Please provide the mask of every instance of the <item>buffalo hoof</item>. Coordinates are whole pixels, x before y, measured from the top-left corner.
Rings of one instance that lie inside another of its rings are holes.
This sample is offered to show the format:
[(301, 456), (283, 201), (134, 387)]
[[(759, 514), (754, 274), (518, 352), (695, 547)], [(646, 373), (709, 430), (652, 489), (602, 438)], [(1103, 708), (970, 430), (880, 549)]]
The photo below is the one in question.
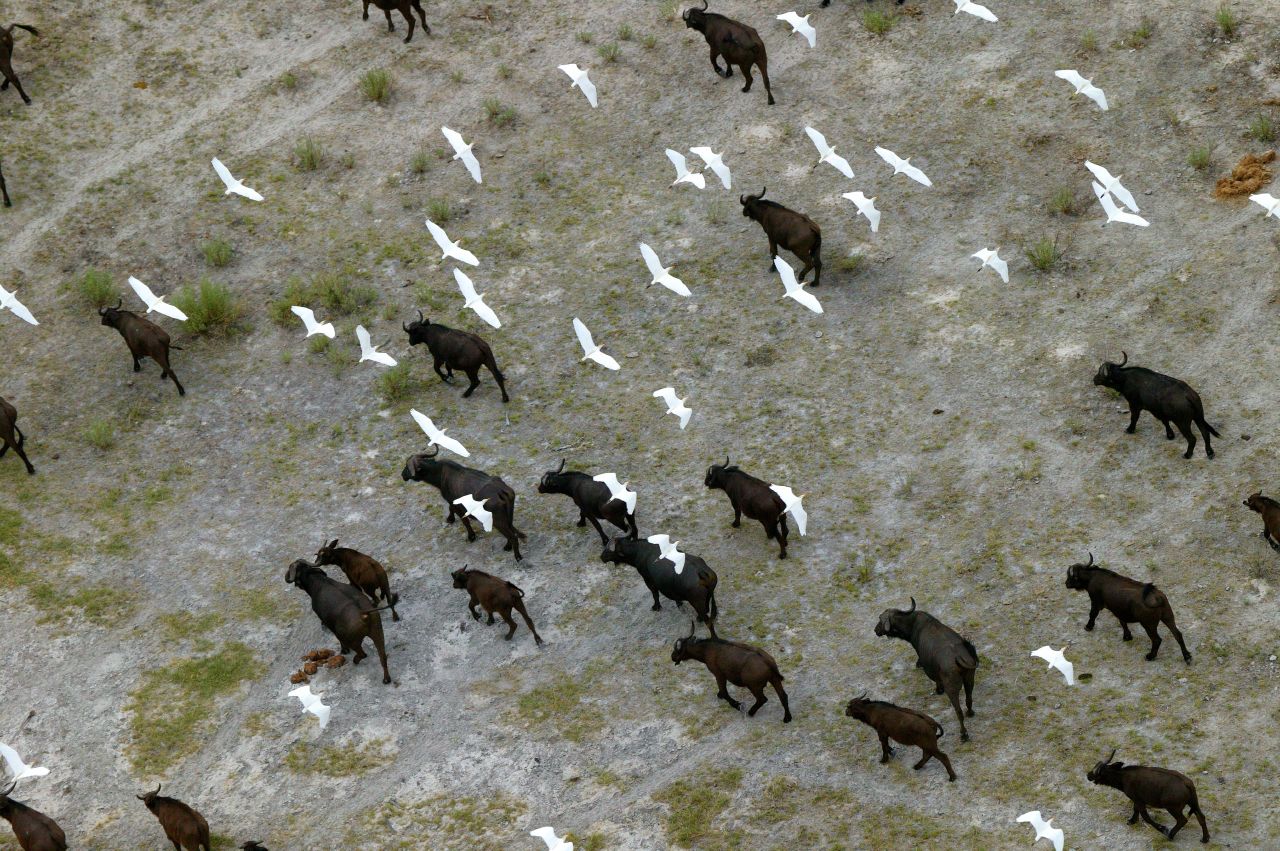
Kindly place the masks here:
[(471, 614), (474, 620), (478, 621), (480, 620), (480, 616), (478, 612), (477, 612), (472, 611)]
[(412, 36), (408, 36), (410, 37), (406, 37), (403, 41), (403, 43), (407, 44), (411, 42)]
[(969, 717), (973, 717), (975, 716), (975, 712), (971, 708), (966, 711), (966, 716)]
[(787, 551), (781, 551), (780, 554), (779, 558), (782, 559), (786, 559), (788, 556), (786, 552)]
[(512, 545), (508, 542), (503, 548), (504, 553), (505, 552), (510, 552), (512, 549)]
[(1192, 660), (1192, 655), (1188, 653), (1183, 653), (1184, 662), (1187, 664), (1191, 664)]
[(1084, 628), (1087, 631), (1093, 631), (1095, 628), (1095, 624), (1091, 622), (1085, 625)]
[(451, 512), (446, 518), (446, 523), (451, 524), (455, 523), (455, 515)]
[(785, 715), (783, 719), (783, 723), (789, 723), (792, 721), (792, 717), (789, 713)]
[(768, 105), (775, 105), (776, 101), (774, 100), (772, 96), (771, 95), (768, 99)]
[(475, 541), (477, 536), (473, 533), (469, 533), (467, 539), (469, 543)]
[[(1182, 457), (1189, 460), (1193, 457), (1193, 451), (1189, 450), (1184, 453)], [(1213, 456), (1208, 456), (1211, 457)]]
[(1155, 653), (1149, 653), (1144, 655), (1145, 661), (1155, 661), (1157, 657)]
[(652, 606), (651, 607), (651, 611), (660, 611), (662, 607), (661, 606), (661, 605), (656, 603)]
[(1126, 634), (1122, 636), (1122, 640), (1125, 641), (1130, 641), (1134, 640), (1132, 634)]
[(363, 14), (363, 15), (362, 19), (366, 21), (369, 19), (369, 15), (367, 11), (367, 9)]
[(386, 684), (390, 684), (392, 681), (390, 676), (388, 675), (384, 675), (383, 683)]
[(879, 760), (880, 764), (886, 764), (890, 762), (890, 758), (887, 756), (881, 756), (883, 757)]
[(1136, 427), (1131, 426), (1125, 429), (1125, 433), (1132, 434), (1136, 433)]
[(1127, 821), (1127, 824), (1132, 825), (1136, 824), (1138, 820), (1138, 816), (1135, 815)]
[(961, 735), (961, 740), (966, 742), (970, 740), (969, 734), (966, 732), (962, 732)]
[(1215, 451), (1211, 449), (1206, 449), (1206, 456), (1211, 459), (1215, 457)]
[(730, 525), (734, 528), (740, 528), (741, 526), (741, 522), (736, 520)]

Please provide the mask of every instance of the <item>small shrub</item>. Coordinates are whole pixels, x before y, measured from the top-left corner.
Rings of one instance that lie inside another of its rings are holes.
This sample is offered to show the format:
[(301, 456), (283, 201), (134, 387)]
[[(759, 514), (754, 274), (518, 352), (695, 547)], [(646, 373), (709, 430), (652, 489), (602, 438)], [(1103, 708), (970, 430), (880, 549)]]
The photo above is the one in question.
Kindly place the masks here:
[(99, 308), (109, 305), (112, 300), (117, 298), (118, 294), (112, 277), (109, 273), (92, 268), (86, 270), (82, 277), (76, 282), (76, 287), (81, 296), (93, 306)]
[(353, 169), (355, 165), (355, 155), (350, 152), (344, 152), (339, 159), (339, 162), (342, 167), (349, 170)]
[(1188, 164), (1198, 171), (1204, 170), (1209, 166), (1211, 159), (1210, 148), (1201, 146), (1192, 150), (1188, 157)]
[(288, 327), (299, 321), (292, 313), (290, 308), (295, 305), (319, 308), (324, 322), (332, 315), (349, 315), (372, 305), (377, 301), (378, 293), (375, 287), (352, 283), (353, 271), (351, 267), (317, 274), (308, 283), (295, 276), (289, 280), (282, 298), (270, 303), (268, 311), (270, 317), (277, 325)]
[(229, 242), (220, 238), (215, 238), (206, 242), (201, 246), (201, 250), (207, 263), (211, 266), (217, 268), (224, 267), (230, 263), (233, 255), (233, 249)]
[(429, 218), (438, 224), (442, 225), (451, 219), (452, 212), (450, 203), (444, 199), (434, 198), (427, 201), (426, 210)]
[(379, 375), (377, 381), (377, 389), (380, 396), (386, 404), (393, 404), (406, 400), (411, 396), (416, 388), (417, 384), (411, 373), (408, 362), (402, 362), (393, 367), (383, 370)]
[(490, 123), (497, 127), (507, 127), (515, 121), (517, 115), (515, 109), (504, 104), (496, 98), (487, 98), (483, 103), (486, 114)]
[(1273, 142), (1276, 138), (1276, 134), (1275, 129), (1271, 120), (1268, 115), (1257, 115), (1250, 124), (1248, 132), (1249, 136), (1260, 142)]
[(1054, 268), (1061, 261), (1062, 254), (1058, 246), (1057, 238), (1051, 239), (1045, 237), (1038, 240), (1025, 250), (1026, 257), (1037, 271), (1046, 272)]
[(360, 79), (359, 86), (364, 95), (371, 101), (378, 103), (383, 103), (387, 101), (391, 92), (392, 83), (390, 74), (385, 69), (372, 69), (364, 73)]
[(618, 28), (617, 37), (619, 41), (630, 41), (634, 38), (634, 33), (630, 25), (624, 23)]
[(204, 278), (193, 288), (185, 287), (174, 296), (173, 303), (189, 316), (185, 327), (196, 335), (207, 335), (228, 336), (238, 331), (238, 324), (244, 312), (234, 292), (225, 285)]
[(838, 260), (836, 266), (837, 270), (851, 275), (855, 275), (861, 271), (865, 263), (865, 259), (863, 255), (859, 253), (853, 253)]
[(579, 32), (576, 37), (579, 42), (583, 44), (590, 44), (593, 40), (593, 34), (589, 32)]
[(654, 49), (657, 45), (658, 41), (656, 36), (652, 34), (647, 34), (642, 37), (641, 43), (645, 49), (650, 50)]
[(324, 148), (311, 137), (305, 137), (295, 147), (294, 152), (298, 168), (303, 171), (316, 171), (321, 165), (325, 156)]
[(544, 189), (548, 188), (551, 184), (552, 180), (551, 176), (545, 169), (541, 169), (534, 173), (533, 178), (534, 182), (540, 187)]
[(1077, 211), (1075, 195), (1069, 187), (1058, 187), (1051, 196), (1049, 202), (1049, 208), (1054, 214), (1061, 215), (1074, 215)]
[(1151, 37), (1153, 30), (1152, 24), (1148, 21), (1144, 20), (1138, 27), (1133, 30), (1120, 41), (1120, 46), (1130, 49), (1139, 49), (1145, 46)]
[(1091, 53), (1097, 51), (1097, 34), (1093, 31), (1088, 29), (1081, 37), (1080, 46), (1082, 52)]
[(279, 81), (280, 85), (283, 89), (291, 91), (296, 89), (299, 81), (297, 76), (292, 72), (286, 72), (281, 76)]
[(412, 172), (419, 175), (424, 174), (429, 168), (432, 157), (431, 152), (424, 148), (421, 148), (415, 152), (411, 160), (410, 167)]
[(1215, 22), (1217, 30), (1227, 37), (1233, 37), (1238, 27), (1238, 21), (1228, 6), (1224, 4), (1217, 11), (1215, 15)]
[(658, 16), (662, 20), (672, 21), (676, 20), (679, 14), (677, 0), (662, 0), (659, 6)]
[(334, 376), (341, 377), (344, 372), (358, 361), (357, 355), (351, 348), (343, 346), (335, 346), (328, 350), (327, 358), (329, 362)]
[(891, 30), (895, 22), (895, 18), (892, 14), (883, 12), (878, 10), (865, 10), (863, 16), (863, 24), (865, 29), (873, 34), (882, 36)]
[(461, 69), (454, 69), (449, 73), (450, 80), (455, 84), (461, 84), (465, 81), (464, 75)]
[(308, 344), (309, 351), (314, 354), (323, 354), (328, 350), (333, 340), (326, 336), (318, 334), (310, 338)]
[(104, 420), (94, 420), (87, 428), (84, 435), (85, 441), (91, 446), (101, 451), (107, 451), (114, 447), (116, 442), (115, 429), (112, 423)]

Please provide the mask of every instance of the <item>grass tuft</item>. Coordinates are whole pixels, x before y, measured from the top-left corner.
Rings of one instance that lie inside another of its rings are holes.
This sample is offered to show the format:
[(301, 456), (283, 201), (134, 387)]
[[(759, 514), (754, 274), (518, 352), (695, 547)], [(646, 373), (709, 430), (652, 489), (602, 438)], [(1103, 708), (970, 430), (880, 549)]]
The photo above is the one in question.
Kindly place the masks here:
[(1025, 249), (1025, 255), (1031, 264), (1037, 271), (1046, 272), (1052, 270), (1061, 261), (1062, 253), (1059, 248), (1057, 238), (1050, 239), (1044, 236)]
[(1074, 215), (1077, 211), (1077, 206), (1075, 197), (1073, 191), (1068, 187), (1060, 187), (1054, 191), (1049, 200), (1049, 207), (1052, 213), (1059, 215)]
[(624, 23), (619, 28), (617, 32), (617, 37), (619, 41), (627, 42), (632, 40), (634, 36), (634, 32), (630, 25)]
[(1261, 142), (1273, 142), (1276, 138), (1276, 132), (1272, 121), (1268, 115), (1258, 115), (1251, 121), (1248, 131), (1248, 135), (1255, 140)]
[(290, 277), (282, 298), (270, 303), (268, 310), (270, 318), (278, 325), (287, 327), (299, 321), (292, 313), (290, 308), (294, 305), (322, 309), (323, 321), (328, 321), (328, 315), (349, 315), (363, 310), (377, 303), (378, 293), (375, 287), (353, 283), (354, 269), (346, 268), (342, 270), (319, 273), (306, 283), (298, 276)]
[(1218, 31), (1219, 31), (1226, 37), (1233, 37), (1238, 27), (1238, 21), (1234, 14), (1228, 6), (1225, 4), (1220, 6), (1215, 15), (1214, 22)]
[(439, 198), (433, 198), (427, 201), (426, 210), (427, 214), (430, 219), (438, 224), (442, 225), (448, 222), (452, 217), (452, 208), (447, 200)]
[(1200, 146), (1193, 149), (1188, 156), (1188, 164), (1199, 172), (1205, 169), (1211, 164), (1211, 153), (1209, 148), (1204, 146)]
[(483, 105), (489, 122), (496, 127), (504, 128), (514, 123), (517, 114), (514, 108), (504, 104), (496, 98), (491, 97), (484, 100)]
[(85, 429), (84, 438), (89, 445), (101, 451), (111, 450), (116, 444), (115, 426), (110, 422), (105, 420), (95, 420)]
[(376, 103), (385, 103), (390, 97), (392, 86), (392, 79), (390, 73), (383, 69), (372, 69), (365, 72), (360, 79), (359, 84), (360, 89), (367, 99)]
[(887, 34), (895, 24), (896, 20), (894, 15), (877, 10), (866, 10), (863, 14), (863, 25), (867, 31), (880, 36)]
[(314, 171), (319, 169), (325, 157), (325, 152), (322, 146), (311, 137), (305, 137), (297, 143), (294, 149), (295, 162), (298, 169), (304, 171)]
[(620, 55), (620, 46), (615, 41), (610, 43), (601, 45), (597, 49), (597, 53), (601, 60), (607, 63), (612, 63), (616, 62)]
[(689, 848), (703, 848), (712, 840), (719, 839), (722, 832), (712, 826), (712, 822), (726, 810), (741, 783), (742, 771), (736, 768), (700, 771), (696, 780), (679, 780), (653, 794), (653, 799), (670, 807), (666, 822), (667, 839), (678, 845)]
[(185, 287), (174, 296), (173, 303), (189, 317), (184, 327), (197, 335), (229, 336), (240, 330), (239, 324), (244, 314), (244, 309), (233, 291), (226, 285), (204, 278), (193, 288)]
[(207, 263), (212, 267), (219, 268), (227, 266), (233, 257), (233, 248), (229, 242), (220, 238), (214, 238), (202, 244), (201, 251)]
[(91, 268), (86, 270), (75, 286), (80, 295), (95, 308), (107, 307), (113, 301), (117, 299), (118, 295), (112, 276), (106, 272)]
[(395, 761), (395, 753), (387, 751), (385, 739), (375, 739), (356, 746), (345, 744), (320, 746), (301, 740), (291, 747), (285, 757), (285, 765), (292, 773), (306, 775), (319, 775), (332, 778), (345, 778), (360, 777)]
[(419, 386), (419, 382), (413, 377), (409, 364), (405, 362), (399, 362), (396, 366), (383, 370), (377, 377), (377, 389), (380, 396), (388, 405), (408, 400)]

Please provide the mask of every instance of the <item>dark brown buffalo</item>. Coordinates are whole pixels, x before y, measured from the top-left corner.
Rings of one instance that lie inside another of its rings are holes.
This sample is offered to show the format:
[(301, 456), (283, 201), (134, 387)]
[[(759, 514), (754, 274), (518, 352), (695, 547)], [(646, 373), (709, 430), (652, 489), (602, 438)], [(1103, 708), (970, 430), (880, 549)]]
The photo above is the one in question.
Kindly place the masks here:
[(820, 255), (822, 238), (820, 227), (809, 217), (774, 202), (762, 200), (768, 187), (764, 187), (759, 195), (740, 195), (740, 203), (743, 208), (743, 215), (759, 223), (764, 231), (768, 240), (770, 257), (768, 271), (775, 272), (774, 260), (780, 248), (790, 251), (804, 264), (796, 278), (801, 282), (812, 268), (815, 276), (811, 286), (819, 287), (822, 264)]
[(175, 851), (212, 851), (209, 826), (204, 817), (197, 811), (188, 805), (174, 798), (159, 796), (160, 784), (155, 791), (136, 796), (156, 816)]
[[(1200, 809), (1195, 784), (1182, 773), (1164, 768), (1126, 765), (1120, 761), (1112, 762), (1116, 751), (1114, 749), (1107, 759), (1098, 763), (1086, 776), (1092, 783), (1119, 789), (1133, 802), (1134, 808), (1128, 824), (1136, 824), (1140, 817), (1170, 840), (1175, 839), (1176, 835), (1189, 820), (1182, 812), (1189, 807), (1189, 814), (1194, 814), (1202, 829), (1201, 843), (1209, 843), (1210, 837), (1205, 817)], [(1176, 823), (1172, 828), (1167, 828), (1154, 821), (1148, 812), (1148, 807), (1162, 808), (1172, 815)]]
[(2, 167), (2, 163), (0, 163), (0, 196), (3, 200), (3, 205), (6, 207), (12, 207), (11, 199), (7, 191), (7, 186), (4, 177)]
[(394, 621), (400, 620), (394, 606), (399, 601), (399, 594), (391, 594), (387, 572), (381, 563), (369, 556), (353, 549), (337, 547), (338, 538), (320, 547), (316, 555), (316, 565), (332, 565), (340, 567), (350, 584), (360, 589), (376, 603), (380, 601), (392, 611)]
[[(764, 43), (754, 28), (716, 13), (707, 12), (707, 0), (703, 0), (703, 8), (689, 8), (682, 15), (687, 27), (702, 33), (710, 49), (710, 60), (716, 74), (727, 79), (732, 76), (732, 66), (737, 64), (746, 80), (742, 92), (748, 92), (752, 85), (751, 66), (756, 65), (759, 69), (768, 95), (768, 104), (773, 105), (775, 101), (772, 94), (767, 69), (767, 56)], [(718, 63), (720, 56), (725, 59), (725, 70), (721, 70)]]
[(901, 707), (887, 702), (867, 699), (865, 693), (849, 702), (845, 714), (868, 725), (876, 731), (882, 750), (881, 764), (887, 764), (895, 749), (889, 745), (889, 738), (904, 745), (919, 747), (922, 751), (922, 757), (912, 768), (916, 770), (921, 770), (930, 759), (936, 757), (946, 768), (950, 781), (957, 779), (948, 756), (939, 749), (937, 742), (944, 733), (943, 727), (931, 717), (919, 711)]
[(351, 585), (338, 582), (329, 577), (322, 569), (303, 560), (296, 560), (286, 569), (286, 582), (293, 584), (307, 593), (311, 599), (313, 611), (325, 627), (339, 639), (341, 654), (353, 653), (352, 663), (357, 664), (367, 656), (363, 649), (363, 640), (369, 637), (377, 651), (384, 675), (383, 684), (391, 683), (380, 613), (364, 593)]
[(755, 698), (755, 702), (747, 711), (748, 716), (753, 716), (769, 700), (764, 693), (764, 685), (772, 685), (784, 708), (783, 723), (789, 723), (792, 719), (787, 695), (783, 687), (784, 678), (772, 656), (762, 649), (746, 644), (713, 637), (705, 639), (694, 637), (695, 623), (691, 622), (690, 636), (676, 639), (670, 659), (677, 665), (690, 659), (702, 662), (715, 678), (718, 687), (717, 696), (740, 712), (743, 705), (728, 694), (726, 682), (747, 688)]
[(431, 33), (419, 0), (363, 0), (363, 20), (367, 21), (369, 17), (369, 8), (371, 4), (384, 12), (388, 25), (389, 31), (394, 32), (394, 26), (391, 16), (391, 10), (397, 10), (407, 20), (408, 33), (403, 42), (408, 43), (412, 40), (414, 32), (415, 22), (411, 12), (411, 8), (417, 11), (424, 29), (427, 34)]
[(476, 609), (477, 603), (487, 612), (489, 625), (495, 623), (494, 613), (499, 614), (510, 628), (504, 638), (510, 641), (518, 626), (511, 616), (512, 609), (519, 612), (539, 645), (544, 643), (537, 631), (523, 603), (524, 592), (512, 583), (484, 572), (465, 567), (451, 573), (454, 588), (469, 591), (468, 609), (473, 618), (478, 621), (481, 617)]
[(430, 454), (418, 454), (410, 457), (402, 471), (402, 480), (425, 482), (437, 487), (448, 506), (447, 523), (452, 524), (456, 517), (461, 517), (470, 543), (477, 537), (463, 506), (455, 504), (454, 500), (469, 495), (483, 503), (486, 510), (493, 514), (492, 524), (507, 540), (504, 551), (513, 551), (515, 560), (523, 560), (518, 543), (527, 537), (514, 526), (514, 508), (516, 495), (513, 489), (500, 478), (448, 460), (437, 460), (439, 447), (435, 447)]
[(115, 328), (124, 339), (131, 353), (134, 373), (141, 371), (140, 359), (149, 357), (162, 367), (161, 379), (171, 378), (180, 395), (185, 395), (185, 390), (170, 366), (169, 355), (170, 349), (183, 350), (180, 346), (172, 345), (168, 334), (164, 329), (133, 312), (120, 309), (121, 299), (116, 307), (105, 307), (98, 310), (102, 325)]
[(973, 717), (972, 698), (975, 672), (980, 659), (973, 644), (926, 611), (916, 611), (916, 602), (912, 596), (910, 610), (888, 609), (882, 613), (875, 628), (875, 635), (907, 640), (917, 652), (917, 665), (936, 684), (936, 694), (946, 694), (952, 704), (961, 728), (961, 741), (968, 741), (969, 737), (965, 724), (965, 713), (961, 712), (959, 697), (960, 687), (964, 687), (967, 716)]
[(1123, 641), (1129, 641), (1133, 638), (1128, 625), (1132, 623), (1140, 623), (1151, 639), (1151, 649), (1145, 658), (1149, 661), (1155, 660), (1162, 640), (1158, 633), (1158, 625), (1163, 622), (1170, 631), (1181, 648), (1184, 661), (1188, 664), (1193, 660), (1177, 627), (1172, 609), (1166, 596), (1152, 583), (1142, 583), (1096, 565), (1090, 552), (1088, 564), (1071, 564), (1065, 584), (1069, 589), (1087, 591), (1091, 603), (1090, 614), (1084, 630), (1093, 631), (1098, 613), (1104, 608), (1111, 612), (1121, 622)]
[(419, 321), (401, 325), (409, 337), (410, 345), (425, 344), (432, 355), (434, 370), (445, 383), (454, 383), (453, 372), (456, 369), (466, 373), (470, 384), (463, 396), (470, 397), (479, 384), (479, 371), (481, 367), (487, 368), (500, 388), (503, 403), (509, 402), (509, 397), (505, 388), (505, 377), (498, 367), (493, 353), (488, 343), (476, 334), (451, 328), (425, 319), (419, 309)]
[(16, 781), (0, 794), (0, 817), (8, 821), (22, 851), (66, 851), (67, 845), (64, 832), (51, 818), (28, 806), (9, 797), (17, 785)]
[(0, 396), (0, 445), (0, 459), (12, 448), (25, 465), (29, 475), (33, 475), (35, 470), (24, 451), (25, 436), (21, 430), (16, 424), (17, 416), (16, 409)]
[(742, 514), (761, 523), (769, 539), (777, 540), (780, 546), (780, 558), (787, 558), (788, 525), (785, 515), (785, 504), (779, 495), (770, 489), (769, 483), (743, 472), (736, 466), (730, 466), (727, 455), (723, 465), (713, 465), (708, 468), (704, 483), (707, 488), (723, 490), (730, 499), (735, 518), (732, 524), (735, 528), (740, 527)]
[(14, 45), (14, 41), (12, 33), (14, 28), (19, 28), (27, 31), (33, 35), (39, 36), (39, 33), (35, 27), (14, 23), (7, 28), (0, 27), (0, 74), (4, 79), (0, 86), (0, 91), (6, 90), (12, 82), (25, 104), (30, 104), (31, 100), (24, 91), (20, 81), (13, 69), (11, 63)]
[(1173, 440), (1175, 436), (1170, 424), (1176, 425), (1188, 444), (1184, 458), (1191, 459), (1197, 441), (1190, 428), (1192, 422), (1196, 424), (1204, 440), (1206, 456), (1213, 459), (1215, 453), (1211, 445), (1210, 435), (1220, 437), (1214, 428), (1205, 421), (1201, 398), (1196, 391), (1183, 381), (1142, 367), (1126, 367), (1128, 354), (1122, 351), (1123, 359), (1120, 363), (1104, 362), (1093, 379), (1094, 385), (1105, 386), (1118, 392), (1125, 398), (1130, 410), (1130, 422), (1125, 432), (1133, 435), (1141, 412), (1146, 409), (1165, 426), (1166, 439)]
[[(1261, 535), (1273, 550), (1280, 551), (1280, 503), (1269, 497), (1264, 497), (1260, 491), (1246, 498), (1243, 504), (1261, 515), (1264, 525)], [(2, 421), (0, 421), (0, 428), (2, 428)], [(2, 430), (0, 436), (3, 436)]]
[(557, 470), (546, 472), (538, 484), (538, 492), (545, 494), (560, 494), (569, 496), (579, 510), (580, 516), (577, 526), (582, 527), (589, 521), (601, 538), (601, 543), (607, 545), (609, 540), (600, 523), (604, 519), (634, 538), (638, 536), (638, 530), (634, 514), (628, 513), (626, 504), (613, 498), (608, 486), (594, 480), (590, 474), (577, 471), (564, 471), (565, 461), (563, 460)]
[(619, 535), (602, 551), (601, 561), (605, 563), (629, 564), (635, 568), (653, 596), (652, 611), (660, 611), (662, 607), (659, 598), (659, 594), (673, 601), (680, 607), (688, 601), (697, 615), (697, 620), (706, 624), (711, 635), (716, 637), (715, 622), (719, 612), (714, 593), (718, 582), (717, 574), (698, 556), (686, 554), (684, 569), (677, 574), (672, 562), (661, 557), (661, 548), (647, 541)]

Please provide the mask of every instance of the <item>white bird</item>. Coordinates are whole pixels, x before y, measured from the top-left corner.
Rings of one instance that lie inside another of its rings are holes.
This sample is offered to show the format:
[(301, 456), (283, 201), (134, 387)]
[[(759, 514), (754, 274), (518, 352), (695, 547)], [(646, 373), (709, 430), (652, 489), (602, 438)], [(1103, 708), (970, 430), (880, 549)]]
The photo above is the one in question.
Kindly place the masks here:
[(1092, 84), (1091, 80), (1085, 78), (1073, 69), (1055, 71), (1055, 76), (1072, 84), (1077, 94), (1082, 94), (1095, 102), (1104, 112), (1109, 108), (1104, 91)]
[(322, 702), (322, 696), (311, 692), (309, 685), (304, 685), (289, 692), (289, 696), (296, 697), (300, 700), (303, 710), (316, 716), (322, 730), (326, 727), (330, 716), (330, 707)]
[(658, 534), (647, 537), (648, 542), (655, 544), (660, 548), (660, 558), (664, 558), (672, 563), (677, 574), (681, 574), (685, 565), (685, 554), (677, 549), (679, 542), (672, 542), (667, 534)]
[(690, 147), (690, 152), (702, 159), (706, 167), (719, 177), (725, 189), (731, 189), (731, 171), (723, 162), (722, 158), (723, 154), (715, 154), (709, 146)]
[(597, 108), (597, 90), (588, 76), (588, 70), (579, 68), (576, 64), (567, 64), (557, 66), (572, 79), (572, 86), (580, 89), (586, 97), (593, 108)]
[(783, 14), (777, 15), (776, 18), (789, 24), (793, 28), (793, 33), (797, 33), (807, 40), (811, 48), (816, 47), (816, 29), (808, 23), (809, 16), (799, 16), (797, 12), (792, 11)]
[(46, 776), (49, 772), (49, 768), (28, 766), (13, 748), (4, 743), (0, 743), (0, 753), (13, 776), (11, 781), (15, 782), (28, 778), (36, 778)]
[(835, 149), (828, 144), (823, 134), (810, 126), (806, 126), (805, 131), (819, 152), (819, 164), (826, 162), (846, 177), (851, 179), (854, 175), (853, 171), (846, 159), (835, 153)]
[(986, 7), (968, 0), (954, 0), (957, 8), (955, 14), (963, 12), (973, 15), (989, 22), (998, 22), (998, 17)]
[(459, 441), (446, 435), (446, 429), (438, 429), (430, 419), (415, 409), (411, 409), (410, 413), (413, 418), (428, 437), (428, 445), (436, 445), (463, 457), (469, 457), (470, 453)]
[(803, 537), (806, 533), (807, 514), (802, 506), (802, 501), (805, 495), (796, 495), (790, 487), (781, 486), (770, 484), (770, 489), (784, 500), (784, 513), (791, 513), (796, 523), (798, 530)]
[(1036, 836), (1033, 842), (1044, 838), (1049, 840), (1054, 846), (1056, 851), (1063, 851), (1064, 832), (1060, 829), (1052, 827), (1052, 819), (1046, 820), (1042, 819), (1040, 811), (1031, 811), (1018, 816), (1016, 822), (1028, 822), (1036, 831)]
[(1127, 212), (1119, 208), (1111, 196), (1103, 186), (1095, 181), (1092, 186), (1107, 216), (1107, 220), (1104, 225), (1113, 222), (1120, 222), (1143, 227), (1149, 226), (1149, 221), (1135, 214)]
[(669, 148), (664, 151), (677, 170), (677, 179), (670, 185), (674, 186), (682, 182), (689, 183), (700, 189), (705, 189), (705, 179), (702, 174), (689, 171), (686, 158), (678, 151)]
[(876, 147), (875, 151), (884, 161), (894, 167), (894, 175), (901, 173), (913, 180), (926, 186), (932, 186), (931, 181), (923, 171), (917, 167), (910, 165), (910, 160), (900, 158), (893, 152), (882, 147)]
[(824, 312), (822, 306), (813, 294), (803, 288), (804, 284), (798, 282), (793, 268), (784, 260), (780, 257), (775, 257), (774, 264), (780, 275), (785, 288), (784, 298), (790, 297), (813, 312), (820, 314)]
[(479, 266), (479, 261), (473, 253), (460, 247), (460, 243), (451, 241), (444, 229), (429, 219), (425, 223), (430, 233), (443, 253), (441, 260), (451, 258), (473, 266)]
[(1049, 663), (1050, 667), (1058, 669), (1064, 675), (1067, 685), (1074, 685), (1074, 671), (1073, 664), (1064, 657), (1065, 646), (1062, 650), (1053, 650), (1048, 644), (1033, 651), (1030, 655), (1043, 659)]
[(12, 292), (8, 291), (0, 285), (0, 309), (8, 309), (21, 319), (33, 325), (38, 325), (40, 324), (31, 313), (28, 308), (17, 299), (16, 295), (16, 291)]
[(639, 245), (642, 256), (653, 278), (650, 285), (659, 284), (681, 296), (691, 296), (691, 291), (680, 279), (668, 273), (671, 267), (663, 267), (656, 253), (648, 244), (642, 242)]
[(1141, 212), (1133, 196), (1121, 183), (1121, 176), (1114, 176), (1105, 168), (1086, 160), (1084, 164), (1091, 172), (1105, 189), (1128, 208), (1134, 212)]
[(212, 165), (216, 172), (227, 188), (224, 195), (237, 194), (254, 201), (264, 201), (263, 196), (253, 189), (244, 185), (241, 181), (237, 180), (219, 159), (213, 157)]
[(619, 482), (615, 473), (606, 473), (594, 476), (592, 480), (606, 484), (610, 492), (611, 500), (617, 500), (623, 503), (626, 507), (628, 514), (634, 514), (637, 496), (636, 492), (627, 488), (628, 482)]
[(453, 500), (454, 504), (462, 505), (468, 515), (479, 521), (486, 532), (492, 531), (493, 521), (493, 514), (485, 508), (485, 501), (476, 500), (473, 495), (469, 494)]
[(665, 387), (653, 392), (652, 396), (663, 400), (667, 406), (667, 412), (680, 418), (680, 429), (684, 430), (692, 414), (692, 409), (684, 405), (685, 398), (677, 398), (673, 387)]
[(335, 338), (336, 332), (332, 323), (321, 323), (317, 321), (313, 310), (309, 308), (300, 306), (292, 306), (291, 311), (303, 321), (307, 332), (307, 338), (316, 334), (321, 334), (331, 339)]
[(549, 851), (573, 851), (573, 843), (565, 841), (564, 839), (557, 837), (553, 828), (548, 826), (531, 831), (530, 835), (541, 839), (546, 843)]
[(843, 193), (842, 197), (854, 203), (857, 208), (859, 214), (866, 218), (870, 224), (870, 228), (873, 233), (877, 232), (880, 219), (880, 212), (874, 206), (875, 197), (868, 198), (860, 190), (849, 193)]
[(360, 362), (371, 361), (390, 367), (397, 366), (397, 361), (391, 355), (378, 351), (377, 347), (372, 344), (370, 334), (361, 324), (356, 327), (356, 333), (361, 349)]
[(1280, 200), (1268, 193), (1250, 195), (1250, 200), (1262, 206), (1266, 212), (1265, 216), (1275, 216), (1280, 218)]
[(128, 282), (137, 295), (147, 306), (147, 313), (157, 312), (182, 321), (187, 321), (187, 315), (178, 308), (165, 302), (163, 296), (157, 297), (148, 286), (135, 277), (129, 276)]
[(990, 267), (998, 274), (1005, 283), (1008, 283), (1009, 279), (1007, 262), (998, 256), (998, 248), (989, 250), (985, 248), (974, 253), (971, 257), (979, 259), (983, 262), (981, 268), (986, 267)]
[(441, 131), (455, 151), (454, 160), (461, 160), (476, 183), (482, 183), (480, 166), (472, 151), (472, 144), (467, 144), (459, 133), (446, 126), (442, 126)]
[(581, 360), (591, 360), (611, 370), (619, 370), (620, 366), (615, 359), (601, 350), (594, 342), (590, 332), (580, 319), (574, 317), (573, 322), (576, 335), (585, 354)]
[(472, 309), (477, 315), (494, 328), (501, 328), (501, 323), (496, 314), (483, 300), (483, 296), (477, 292), (471, 279), (459, 269), (455, 267), (453, 273), (459, 289), (465, 300), (465, 307)]

